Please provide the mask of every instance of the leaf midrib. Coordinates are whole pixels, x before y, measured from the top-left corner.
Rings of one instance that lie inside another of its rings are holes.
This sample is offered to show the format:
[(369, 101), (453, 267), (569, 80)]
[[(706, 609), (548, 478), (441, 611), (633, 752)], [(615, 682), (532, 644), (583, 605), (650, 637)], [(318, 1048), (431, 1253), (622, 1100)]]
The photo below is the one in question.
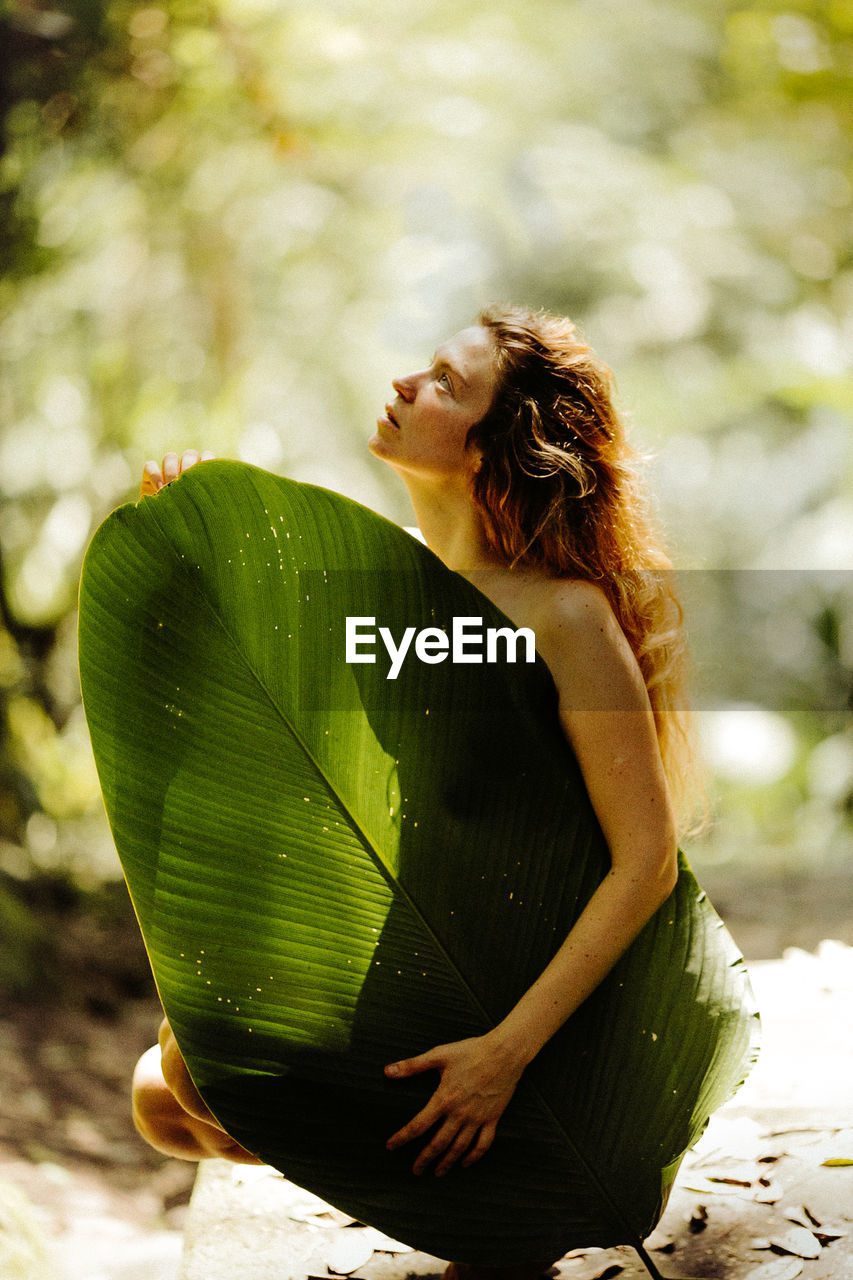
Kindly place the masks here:
[[(301, 735), (295, 728), (210, 600), (190, 574), (186, 562), (176, 550), (168, 534), (152, 510), (152, 518), (169, 549), (176, 567), (205, 606), (241, 659), (272, 707), (345, 813), (367, 848), (375, 864), (391, 890), (399, 894), (415, 915), (454, 974), (487, 1025), (493, 1027), (494, 1021), (430, 924), (401, 882), (392, 875), (375, 843), (352, 813), (311, 751)], [(589, 1163), (536, 1083), (528, 1079), (525, 1083), (528, 1090), (567, 1145), (576, 1160), (596, 1187), (604, 1202), (609, 1205), (634, 1241), (640, 1239), (628, 1217), (615, 1200), (593, 1166)], [(201, 516), (201, 508), (185, 485), (184, 495)], [(249, 476), (260, 503), (264, 500), (255, 484), (254, 476)], [(204, 478), (196, 475), (192, 477), (200, 487)]]

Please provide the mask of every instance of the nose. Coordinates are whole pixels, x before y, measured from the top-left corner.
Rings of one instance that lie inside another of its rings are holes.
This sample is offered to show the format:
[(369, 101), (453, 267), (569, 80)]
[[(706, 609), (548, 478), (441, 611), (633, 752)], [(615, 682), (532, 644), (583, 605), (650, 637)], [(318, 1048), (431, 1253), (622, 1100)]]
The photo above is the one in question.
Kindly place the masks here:
[(415, 375), (406, 375), (408, 376), (392, 380), (392, 386), (397, 394), (405, 401), (410, 402), (414, 399), (416, 388), (416, 379)]

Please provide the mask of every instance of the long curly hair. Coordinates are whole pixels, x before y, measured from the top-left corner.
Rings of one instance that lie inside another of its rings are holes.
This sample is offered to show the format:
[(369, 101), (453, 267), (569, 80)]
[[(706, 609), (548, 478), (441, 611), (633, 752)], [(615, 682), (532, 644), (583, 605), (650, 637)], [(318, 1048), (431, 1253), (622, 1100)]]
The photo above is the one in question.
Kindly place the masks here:
[(625, 425), (613, 403), (613, 377), (568, 319), (511, 305), (483, 310), (478, 322), (490, 332), (496, 347), (497, 387), (491, 410), (469, 430), (468, 445), (481, 453), (481, 463), (473, 481), (473, 497), (482, 515), (489, 545), (510, 567), (523, 566), (557, 576), (594, 582), (604, 593), (636, 657), (648, 691), (666, 773), (683, 831), (705, 805), (693, 741), (687, 698), (687, 658), (681, 605), (674, 589), (672, 564), (665, 554), (639, 474), (639, 456), (627, 441)]

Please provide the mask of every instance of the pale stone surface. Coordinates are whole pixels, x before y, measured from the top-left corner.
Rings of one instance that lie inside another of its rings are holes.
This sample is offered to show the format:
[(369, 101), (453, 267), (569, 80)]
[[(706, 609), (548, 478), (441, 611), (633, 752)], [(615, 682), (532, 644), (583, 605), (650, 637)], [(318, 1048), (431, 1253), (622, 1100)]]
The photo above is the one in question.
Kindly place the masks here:
[(827, 1112), (827, 1124), (853, 1124), (853, 1086), (850, 1079), (853, 1066), (853, 948), (830, 940), (821, 943), (814, 954), (790, 947), (781, 960), (754, 962), (748, 966), (762, 1018), (762, 1046), (758, 1063), (731, 1105), (746, 1111), (767, 1108), (819, 1109)]
[(0, 1182), (0, 1275), (6, 1280), (54, 1280), (52, 1272), (42, 1224), (38, 1210), (19, 1188), (4, 1180)]
[(55, 1269), (38, 1280), (57, 1280), (176, 1280), (182, 1258), (182, 1238), (180, 1233), (173, 1230), (140, 1231), (129, 1224), (102, 1219), (98, 1225), (97, 1235), (93, 1235), (91, 1221), (83, 1224), (81, 1230), (70, 1229), (50, 1250)]
[[(330, 1212), (325, 1203), (267, 1167), (240, 1166), (216, 1159), (202, 1163), (185, 1230), (185, 1249), (181, 1280), (269, 1280), (303, 1280), (308, 1275), (326, 1275), (328, 1261), (344, 1252), (341, 1237), (365, 1236), (358, 1228), (343, 1227), (344, 1215)], [(412, 1260), (428, 1263), (427, 1270), (437, 1274), (443, 1264), (422, 1254), (407, 1252), (401, 1276), (413, 1269)]]

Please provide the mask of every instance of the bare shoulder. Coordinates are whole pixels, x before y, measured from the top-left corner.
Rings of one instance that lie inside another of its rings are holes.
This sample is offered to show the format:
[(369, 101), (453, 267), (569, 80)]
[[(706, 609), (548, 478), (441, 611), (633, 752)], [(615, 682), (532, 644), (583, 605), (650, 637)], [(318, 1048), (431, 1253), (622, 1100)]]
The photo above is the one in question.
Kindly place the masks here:
[(537, 647), (551, 671), (558, 689), (574, 705), (594, 709), (635, 709), (644, 705), (647, 698), (644, 681), (632, 649), (602, 589), (593, 583), (577, 580), (550, 579), (542, 583), (537, 599), (535, 628)]
[(569, 644), (574, 648), (592, 646), (599, 648), (603, 642), (620, 646), (628, 644), (603, 590), (594, 583), (573, 579), (546, 579), (541, 583), (535, 610), (535, 627), (537, 638), (551, 647)]

